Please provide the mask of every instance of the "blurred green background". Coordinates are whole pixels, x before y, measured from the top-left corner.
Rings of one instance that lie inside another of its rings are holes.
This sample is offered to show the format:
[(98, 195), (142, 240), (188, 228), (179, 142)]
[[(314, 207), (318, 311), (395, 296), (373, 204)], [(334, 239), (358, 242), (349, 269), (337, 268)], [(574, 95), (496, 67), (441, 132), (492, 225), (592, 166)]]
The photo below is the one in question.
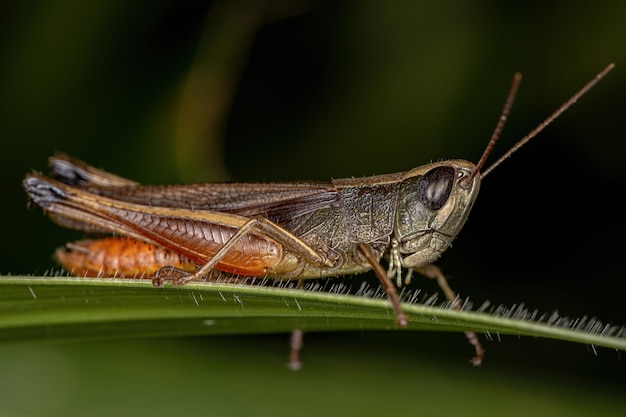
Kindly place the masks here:
[[(457, 291), (479, 304), (487, 299), (496, 304), (524, 303), (529, 307), (575, 317), (590, 315), (615, 324), (626, 324), (623, 264), (625, 222), (620, 201), (626, 179), (624, 117), (626, 110), (626, 2), (478, 2), (169, 1), (94, 1), (36, 1), (4, 4), (0, 19), (0, 115), (3, 249), (0, 255), (0, 273), (40, 274), (54, 267), (52, 249), (81, 234), (58, 228), (36, 210), (28, 210), (20, 182), (27, 171), (45, 170), (47, 157), (59, 150), (141, 182), (317, 180), (403, 171), (432, 160), (459, 158), (477, 161), (496, 122), (513, 73), (521, 70), (525, 79), (495, 155), (501, 154), (611, 61), (618, 65), (611, 75), (536, 139), (487, 178), (466, 228), (439, 263)], [(285, 369), (287, 335), (38, 344), (17, 343), (0, 345), (0, 415), (102, 415), (119, 414), (254, 415), (419, 412), (425, 414), (589, 415), (623, 412), (626, 366), (620, 353), (559, 342), (506, 337), (485, 342), (488, 358), (482, 369), (473, 369), (464, 361), (472, 354), (462, 335), (383, 333), (308, 334), (304, 353), (305, 369), (296, 375)], [(415, 280), (412, 286), (437, 291), (431, 282)]]

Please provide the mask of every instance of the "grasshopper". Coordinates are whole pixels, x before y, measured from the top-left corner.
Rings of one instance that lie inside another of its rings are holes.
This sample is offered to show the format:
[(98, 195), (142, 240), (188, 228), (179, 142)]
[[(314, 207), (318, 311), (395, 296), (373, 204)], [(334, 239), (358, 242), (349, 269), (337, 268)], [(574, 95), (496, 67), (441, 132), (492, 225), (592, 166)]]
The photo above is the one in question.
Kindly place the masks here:
[[(406, 327), (410, 320), (402, 311), (396, 287), (409, 282), (412, 270), (436, 280), (453, 308), (461, 309), (457, 296), (448, 285), (445, 276), (433, 263), (450, 245), (465, 223), (479, 191), (481, 180), (505, 159), (535, 136), (590, 89), (615, 66), (610, 64), (486, 170), (482, 170), (510, 112), (521, 78), (519, 73), (515, 75), (497, 126), (478, 163), (461, 160), (449, 160), (423, 165), (406, 172), (362, 178), (338, 179), (323, 183), (303, 182), (271, 183), (216, 183), (173, 185), (143, 185), (98, 169), (63, 154), (50, 158), (51, 178), (35, 173), (25, 176), (24, 187), (32, 202), (43, 209), (54, 221), (65, 227), (113, 236), (70, 243), (56, 251), (57, 260), (72, 274), (82, 276), (150, 277), (156, 287), (168, 282), (178, 285), (208, 278), (214, 269), (239, 277), (267, 276), (275, 279), (304, 280), (374, 271), (391, 301), (398, 326)], [(298, 368), (302, 331), (293, 332), (291, 366)], [(481, 364), (484, 352), (474, 332), (465, 332), (476, 353), (471, 363)], [(381, 258), (387, 258), (387, 270), (380, 264)]]

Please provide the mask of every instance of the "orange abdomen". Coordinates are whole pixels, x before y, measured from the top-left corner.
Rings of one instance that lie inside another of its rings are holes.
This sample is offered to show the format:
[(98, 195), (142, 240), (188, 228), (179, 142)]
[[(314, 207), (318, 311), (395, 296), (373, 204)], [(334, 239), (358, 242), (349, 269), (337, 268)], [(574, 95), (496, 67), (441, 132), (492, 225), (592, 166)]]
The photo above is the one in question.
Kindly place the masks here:
[[(74, 275), (88, 277), (106, 277), (149, 278), (153, 277), (157, 271), (164, 267), (172, 267), (192, 273), (205, 262), (210, 259), (208, 251), (213, 250), (214, 242), (207, 242), (204, 255), (206, 259), (193, 260), (185, 256), (159, 246), (130, 238), (122, 237), (110, 237), (97, 240), (84, 240), (67, 244), (65, 248), (59, 248), (55, 254), (58, 261), (67, 271)], [(224, 272), (246, 276), (262, 276), (267, 274), (270, 269), (276, 265), (282, 254), (276, 251), (262, 239), (256, 239), (250, 235), (245, 237), (217, 263), (215, 269)]]
[(156, 272), (163, 267), (170, 266), (189, 272), (195, 272), (196, 264), (187, 258), (168, 250), (140, 241), (128, 238), (111, 237), (98, 240), (84, 240), (67, 244), (65, 248), (58, 249), (55, 254), (58, 260), (67, 271), (74, 275), (90, 277), (123, 277), (134, 278), (153, 277)]

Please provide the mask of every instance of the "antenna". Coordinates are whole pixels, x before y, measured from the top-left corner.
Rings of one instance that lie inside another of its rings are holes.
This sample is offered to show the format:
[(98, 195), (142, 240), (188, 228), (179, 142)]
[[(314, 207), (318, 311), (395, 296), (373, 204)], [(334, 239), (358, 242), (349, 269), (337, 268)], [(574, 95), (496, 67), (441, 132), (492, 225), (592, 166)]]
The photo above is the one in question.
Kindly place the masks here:
[(493, 133), (480, 159), (476, 165), (475, 169), (468, 178), (467, 181), (470, 185), (474, 178), (480, 171), (484, 165), (489, 155), (493, 149), (505, 125), (514, 102), (522, 79), (521, 73), (516, 72), (511, 83), (510, 89), (507, 95), (503, 109)]
[[(554, 112), (512, 147), (497, 160), (493, 163), (481, 174), (481, 178), (485, 177), (506, 159), (523, 146), (545, 128), (565, 111), (571, 107), (574, 103), (591, 89), (615, 67), (615, 63), (611, 63), (600, 72)], [(507, 115), (511, 105), (507, 106), (512, 95), (510, 91), (502, 114), (490, 141), (478, 164), (480, 168), (484, 163), (483, 159), (486, 159), (486, 154), (491, 151), (499, 133), (499, 129), (501, 130)], [(515, 76), (511, 89), (512, 92), (515, 87)], [(475, 176), (474, 172), (471, 177)]]

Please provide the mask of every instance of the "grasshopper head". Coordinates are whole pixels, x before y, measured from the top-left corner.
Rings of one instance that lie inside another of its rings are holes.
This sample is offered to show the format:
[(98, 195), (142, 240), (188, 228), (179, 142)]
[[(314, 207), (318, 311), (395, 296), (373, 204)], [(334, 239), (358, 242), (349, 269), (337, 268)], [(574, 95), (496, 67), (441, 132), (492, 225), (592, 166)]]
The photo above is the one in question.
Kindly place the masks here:
[(398, 198), (394, 231), (394, 243), (402, 259), (403, 267), (418, 267), (431, 263), (445, 251), (464, 225), (478, 193), (480, 184), (480, 175), (475, 175), (476, 167), (473, 163), (463, 160), (449, 160), (422, 166), (408, 172), (401, 184)]
[(523, 146), (572, 105), (609, 72), (614, 68), (615, 64), (609, 64), (561, 106), (487, 168), (483, 169), (489, 155), (494, 146), (507, 119), (521, 80), (521, 74), (515, 74), (501, 114), (495, 129), (479, 161), (475, 164), (462, 160), (451, 160), (422, 166), (407, 172), (401, 184), (398, 198), (393, 240), (393, 256), (400, 258), (403, 267), (419, 267), (432, 262), (448, 247), (464, 225), (478, 193), (480, 181), (512, 154)]

